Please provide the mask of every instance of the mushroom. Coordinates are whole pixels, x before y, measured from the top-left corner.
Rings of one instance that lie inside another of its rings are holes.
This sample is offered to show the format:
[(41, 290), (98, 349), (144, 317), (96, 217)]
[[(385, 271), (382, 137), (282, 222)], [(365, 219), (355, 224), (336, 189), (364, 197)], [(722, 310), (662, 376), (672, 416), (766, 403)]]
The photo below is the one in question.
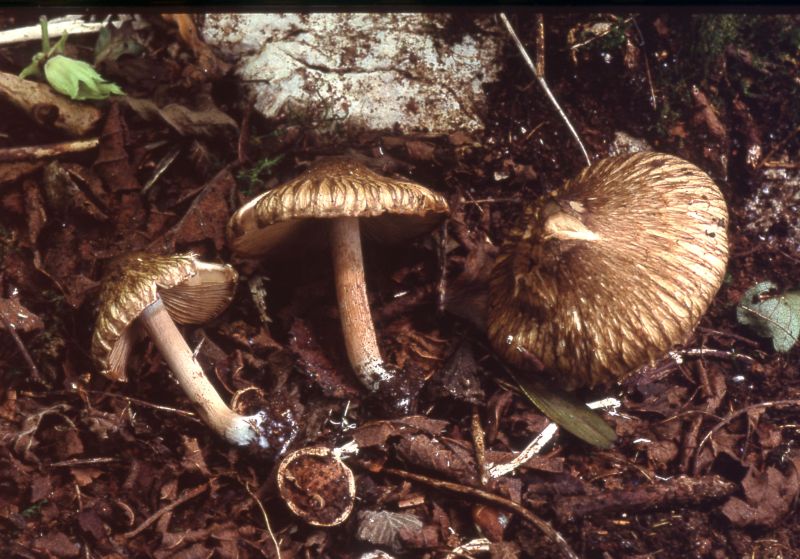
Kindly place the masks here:
[(361, 245), (361, 233), (374, 240), (399, 242), (426, 232), (435, 226), (449, 210), (444, 197), (416, 183), (384, 177), (349, 159), (330, 158), (320, 162), (296, 178), (251, 200), (234, 214), (228, 224), (228, 237), (234, 252), (240, 256), (255, 257), (269, 253), (292, 240), (303, 243), (329, 241), (332, 254), (337, 296), (346, 350), (351, 365), (364, 386), (374, 393), (395, 377), (381, 357), (368, 303)]
[(113, 260), (103, 282), (98, 315), (92, 341), (92, 354), (104, 374), (115, 381), (126, 381), (126, 363), (135, 343), (143, 331), (149, 335), (190, 400), (196, 405), (204, 421), (217, 433), (232, 443), (243, 446), (255, 443), (264, 450), (285, 443), (280, 438), (281, 421), (292, 420), (288, 416), (272, 422), (265, 411), (244, 417), (230, 409), (210, 382), (174, 323), (202, 323), (215, 317), (229, 305), (235, 290), (237, 273), (231, 266), (202, 262), (193, 254), (159, 256), (142, 253), (132, 253)]
[(710, 177), (696, 166), (677, 157), (661, 153), (644, 152), (600, 160), (564, 185), (554, 195), (527, 209), (521, 226), (502, 248), (490, 280), (488, 334), (493, 347), (514, 366), (522, 367), (528, 352), (536, 356), (569, 389), (609, 382), (661, 356), (667, 349), (686, 341), (721, 285), (728, 257), (727, 234), (728, 211), (722, 194)]

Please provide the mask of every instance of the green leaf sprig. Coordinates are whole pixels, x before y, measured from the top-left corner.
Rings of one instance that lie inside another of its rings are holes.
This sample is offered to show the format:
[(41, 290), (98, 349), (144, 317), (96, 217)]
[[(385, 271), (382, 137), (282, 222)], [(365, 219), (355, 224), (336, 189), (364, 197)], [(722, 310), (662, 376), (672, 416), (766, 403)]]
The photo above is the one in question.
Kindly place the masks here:
[(111, 95), (124, 95), (122, 89), (117, 85), (104, 79), (91, 65), (83, 61), (70, 58), (63, 54), (67, 36), (66, 31), (61, 37), (57, 43), (51, 47), (49, 37), (46, 17), (42, 16), (39, 21), (42, 28), (42, 50), (34, 55), (30, 64), (20, 72), (20, 77), (25, 78), (32, 76), (43, 76), (52, 88), (60, 93), (74, 100), (105, 100)]

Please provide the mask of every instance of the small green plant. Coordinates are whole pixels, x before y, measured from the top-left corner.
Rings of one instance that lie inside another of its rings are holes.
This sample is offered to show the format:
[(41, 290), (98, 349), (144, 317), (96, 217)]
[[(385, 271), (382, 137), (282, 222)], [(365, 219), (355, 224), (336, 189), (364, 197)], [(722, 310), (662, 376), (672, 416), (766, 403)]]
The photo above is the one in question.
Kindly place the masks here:
[(237, 175), (238, 179), (246, 183), (243, 193), (248, 194), (256, 186), (263, 183), (261, 176), (265, 173), (269, 174), (274, 166), (283, 159), (284, 155), (281, 154), (273, 158), (266, 157), (256, 162), (251, 168), (240, 171)]
[(800, 291), (787, 292), (782, 295), (766, 296), (777, 288), (772, 282), (766, 281), (757, 284), (745, 292), (737, 308), (737, 319), (741, 324), (749, 326), (760, 336), (772, 339), (774, 349), (779, 352), (788, 352), (796, 343), (800, 335)]
[(63, 54), (67, 38), (66, 31), (56, 44), (51, 47), (49, 37), (46, 16), (41, 16), (40, 21), (42, 32), (42, 50), (34, 55), (30, 64), (20, 72), (20, 77), (39, 76), (43, 74), (46, 80), (56, 91), (75, 100), (101, 100), (106, 99), (111, 95), (123, 95), (124, 93), (119, 86), (106, 80), (88, 63), (70, 58)]

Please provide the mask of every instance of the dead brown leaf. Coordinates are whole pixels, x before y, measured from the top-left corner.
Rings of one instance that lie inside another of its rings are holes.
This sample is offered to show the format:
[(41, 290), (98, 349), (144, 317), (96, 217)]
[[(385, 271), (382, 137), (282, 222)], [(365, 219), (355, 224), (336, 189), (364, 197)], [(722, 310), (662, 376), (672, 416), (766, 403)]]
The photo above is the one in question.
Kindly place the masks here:
[(235, 181), (228, 168), (224, 168), (206, 184), (178, 223), (161, 238), (150, 244), (151, 249), (174, 250), (176, 243), (192, 243), (208, 239), (212, 240), (217, 250), (222, 250), (226, 243), (225, 236), (226, 227), (230, 212), (228, 203), (229, 195), (235, 185)]
[(800, 466), (800, 458), (796, 457), (791, 460), (791, 464), (785, 474), (776, 468), (769, 465), (763, 472), (751, 467), (742, 483), (745, 500), (735, 497), (730, 498), (722, 507), (721, 512), (736, 526), (772, 526), (781, 520), (790, 510), (800, 491), (800, 476), (797, 471)]
[(102, 178), (105, 185), (113, 192), (132, 190), (141, 190), (141, 185), (136, 177), (125, 148), (128, 141), (128, 135), (127, 126), (120, 112), (119, 103), (113, 102), (110, 107), (100, 138), (97, 158), (94, 163), (94, 167), (98, 175)]

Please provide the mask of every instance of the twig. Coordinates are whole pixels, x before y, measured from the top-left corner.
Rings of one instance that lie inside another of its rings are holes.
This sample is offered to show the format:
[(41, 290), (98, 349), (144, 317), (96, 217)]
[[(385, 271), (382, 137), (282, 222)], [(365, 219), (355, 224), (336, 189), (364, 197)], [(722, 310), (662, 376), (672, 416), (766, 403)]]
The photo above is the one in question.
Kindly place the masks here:
[(558, 429), (558, 424), (551, 422), (518, 454), (514, 458), (508, 462), (500, 464), (491, 464), (489, 467), (489, 473), (492, 478), (499, 478), (511, 472), (531, 459), (541, 453), (542, 448), (553, 438)]
[(278, 559), (282, 558), (280, 547), (271, 527), (268, 515), (266, 510), (262, 503), (255, 493), (251, 489), (248, 483), (241, 480), (239, 480), (243, 485), (248, 493), (256, 503), (262, 514), (267, 531), (274, 545)]
[(544, 14), (540, 13), (537, 13), (535, 22), (536, 32), (536, 61), (535, 65), (536, 73), (540, 76), (545, 76), (545, 37)]
[(763, 402), (751, 405), (736, 411), (723, 418), (720, 422), (707, 432), (705, 436), (700, 441), (697, 447), (694, 460), (693, 473), (697, 475), (699, 455), (705, 443), (718, 431), (740, 416), (747, 413), (752, 410), (760, 408), (781, 407), (800, 406), (800, 400), (783, 400)]
[[(108, 20), (101, 22), (87, 22), (82, 20), (80, 16), (74, 15), (48, 20), (48, 31), (51, 36), (59, 36), (66, 32), (71, 35), (97, 33), (107, 24)], [(41, 28), (38, 24), (35, 25), (12, 29), (5, 30), (0, 32), (0, 45), (30, 41), (41, 40), (42, 35)], [(122, 23), (122, 19), (110, 23), (116, 27), (120, 27)]]
[(456, 483), (441, 480), (395, 468), (383, 468), (382, 472), (427, 485), (435, 488), (473, 497), (496, 504), (517, 513), (544, 533), (552, 542), (558, 546), (564, 556), (574, 559), (579, 559), (563, 536), (548, 523), (523, 506), (508, 499), (480, 489)]
[(176, 500), (160, 509), (145, 520), (136, 528), (122, 535), (126, 539), (130, 539), (136, 536), (153, 524), (161, 517), (165, 514), (170, 512), (182, 504), (198, 496), (207, 490), (209, 486), (208, 483), (203, 483), (197, 487), (184, 491)]
[(549, 88), (543, 76), (539, 76), (531, 59), (504, 12), (500, 12), (499, 16), (526, 63), (531, 70), (549, 99), (565, 123), (578, 144), (587, 162), (587, 165), (591, 165), (591, 159), (578, 134)]
[(606, 491), (596, 494), (576, 496), (563, 496), (556, 500), (555, 507), (556, 515), (561, 522), (568, 523), (585, 516), (620, 512), (633, 513), (663, 507), (671, 507), (681, 505), (697, 505), (709, 500), (716, 500), (730, 495), (736, 490), (737, 485), (718, 476), (697, 477), (681, 476), (670, 480), (618, 490)]
[(24, 160), (47, 159), (45, 158), (57, 157), (65, 154), (81, 152), (90, 150), (96, 147), (100, 143), (98, 138), (87, 139), (35, 146), (26, 146), (0, 149), (0, 162), (12, 162)]
[(485, 434), (481, 424), (480, 417), (477, 406), (474, 405), (472, 411), (471, 430), (475, 449), (477, 472), (481, 483), (484, 487), (488, 482), (488, 474), (486, 466), (485, 445)]
[[(651, 106), (654, 111), (657, 110), (657, 100), (653, 84), (648, 58), (646, 51), (642, 55), (643, 61), (644, 59), (646, 75), (650, 92)], [(636, 30), (639, 40), (639, 45), (644, 51), (645, 44), (645, 40), (637, 21), (635, 17), (632, 17), (631, 20)]]
[(79, 458), (56, 462), (49, 464), (49, 467), (69, 467), (87, 465), (118, 462), (121, 459), (112, 457), (98, 457), (94, 458)]
[(36, 365), (24, 344), (18, 334), (15, 325), (8, 320), (1, 308), (0, 310), (0, 322), (2, 322), (4, 327), (10, 334), (27, 364), (33, 378), (40, 382), (41, 382), (42, 378)]

